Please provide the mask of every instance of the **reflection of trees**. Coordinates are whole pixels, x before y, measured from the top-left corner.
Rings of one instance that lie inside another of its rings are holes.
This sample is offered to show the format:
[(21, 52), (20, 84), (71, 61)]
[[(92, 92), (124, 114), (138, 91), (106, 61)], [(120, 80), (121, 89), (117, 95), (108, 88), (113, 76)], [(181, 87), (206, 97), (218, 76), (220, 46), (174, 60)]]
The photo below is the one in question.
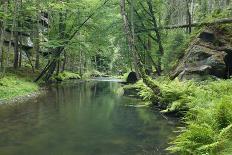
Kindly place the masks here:
[[(60, 143), (65, 147), (79, 147), (85, 145), (84, 153), (86, 148), (101, 148), (106, 145), (105, 149), (109, 152), (113, 150), (117, 151), (115, 146), (119, 147), (121, 151), (133, 154), (140, 152), (142, 150), (153, 151), (154, 146), (160, 148), (167, 142), (167, 138), (171, 133), (174, 125), (169, 125), (167, 121), (161, 116), (146, 108), (136, 108), (121, 106), (126, 103), (137, 102), (140, 101), (129, 98), (119, 97), (111, 92), (118, 88), (118, 83), (104, 82), (96, 82), (93, 81), (74, 84), (65, 84), (52, 86), (46, 95), (35, 100), (25, 103), (12, 106), (8, 105), (0, 106), (0, 148), (2, 145), (2, 150), (17, 151), (22, 153), (26, 146), (38, 146), (38, 148), (45, 148), (49, 145), (52, 145), (56, 148), (49, 148), (63, 151)], [(3, 146), (8, 146), (18, 148), (10, 150)], [(82, 144), (84, 140), (87, 144)], [(63, 143), (66, 139), (68, 142)]]

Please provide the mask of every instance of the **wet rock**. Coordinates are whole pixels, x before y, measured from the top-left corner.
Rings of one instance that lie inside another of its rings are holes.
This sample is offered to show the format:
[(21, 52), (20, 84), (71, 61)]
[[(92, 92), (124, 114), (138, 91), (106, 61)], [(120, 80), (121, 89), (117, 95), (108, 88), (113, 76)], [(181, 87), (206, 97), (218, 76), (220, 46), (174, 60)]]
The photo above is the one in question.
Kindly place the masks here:
[(138, 80), (138, 76), (137, 78), (136, 72), (130, 72), (128, 75), (128, 76), (126, 80), (127, 83), (132, 83), (132, 84), (137, 82)]
[(192, 44), (188, 48), (185, 55), (171, 75), (171, 78), (188, 79), (193, 79), (202, 77), (202, 81), (206, 76), (211, 77), (224, 78), (228, 78), (232, 73), (232, 48), (231, 41), (232, 39), (228, 37), (228, 31), (223, 31), (218, 28), (214, 27), (209, 27), (199, 34), (199, 35), (196, 39), (192, 41)]

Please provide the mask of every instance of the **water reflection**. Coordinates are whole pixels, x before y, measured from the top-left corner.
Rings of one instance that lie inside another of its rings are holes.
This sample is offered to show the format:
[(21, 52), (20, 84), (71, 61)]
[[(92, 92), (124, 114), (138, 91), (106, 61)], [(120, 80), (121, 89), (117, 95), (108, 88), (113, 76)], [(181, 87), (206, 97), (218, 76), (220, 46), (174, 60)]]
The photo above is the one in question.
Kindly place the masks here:
[(173, 121), (165, 119), (151, 109), (147, 108), (135, 108), (122, 106), (126, 103), (140, 102), (138, 100), (119, 96), (113, 93), (119, 85), (114, 82), (108, 82), (92, 81), (90, 82), (82, 82), (74, 84), (65, 84), (52, 86), (46, 95), (22, 104), (10, 105), (4, 105), (0, 106), (0, 154), (3, 155), (89, 155), (139, 155), (166, 154), (163, 150), (167, 145), (168, 140), (173, 134), (172, 132), (175, 127)]

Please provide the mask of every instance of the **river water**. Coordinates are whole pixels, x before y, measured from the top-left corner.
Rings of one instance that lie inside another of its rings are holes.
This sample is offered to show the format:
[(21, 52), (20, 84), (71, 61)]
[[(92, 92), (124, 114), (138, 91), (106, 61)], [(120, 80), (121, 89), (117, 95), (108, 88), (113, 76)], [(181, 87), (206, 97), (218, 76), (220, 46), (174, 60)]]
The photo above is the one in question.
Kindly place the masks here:
[(137, 108), (124, 105), (133, 104), (141, 101), (134, 99), (117, 95), (116, 91), (120, 85), (117, 81), (109, 81), (111, 80), (99, 81), (94, 81), (86, 82), (74, 82), (56, 85), (51, 86), (46, 94), (41, 96), (36, 99), (30, 100), (24, 103), (9, 105), (0, 105), (0, 155), (152, 155), (167, 154), (164, 150), (174, 133), (176, 121), (169, 118), (168, 119), (160, 115), (158, 111), (150, 108)]

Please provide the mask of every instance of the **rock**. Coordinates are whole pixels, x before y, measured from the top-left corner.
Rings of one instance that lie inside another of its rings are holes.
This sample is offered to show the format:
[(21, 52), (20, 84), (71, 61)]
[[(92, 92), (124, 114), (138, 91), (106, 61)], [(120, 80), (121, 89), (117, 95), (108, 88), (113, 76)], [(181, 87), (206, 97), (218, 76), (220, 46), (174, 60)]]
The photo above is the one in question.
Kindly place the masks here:
[[(22, 46), (27, 49), (29, 49), (33, 48), (33, 43), (30, 37), (31, 36), (25, 35), (20, 36), (23, 38), (21, 38), (22, 42)], [(10, 42), (10, 40), (13, 44), (14, 42), (14, 38), (12, 37), (11, 39), (11, 32), (7, 31), (6, 30), (5, 35), (4, 41), (6, 42)]]
[(194, 79), (196, 78), (200, 80), (201, 76), (203, 81), (206, 76), (210, 77), (225, 78), (229, 78), (232, 74), (232, 39), (228, 36), (229, 31), (222, 30), (216, 27), (208, 27), (198, 35), (196, 39), (192, 41), (192, 44), (188, 48), (184, 57), (179, 63), (176, 68), (171, 74), (171, 78), (173, 79), (177, 77), (180, 79)]
[(133, 71), (129, 73), (127, 78), (126, 81), (128, 83), (132, 83), (132, 84), (137, 82), (138, 80), (138, 78), (135, 72), (134, 73)]

